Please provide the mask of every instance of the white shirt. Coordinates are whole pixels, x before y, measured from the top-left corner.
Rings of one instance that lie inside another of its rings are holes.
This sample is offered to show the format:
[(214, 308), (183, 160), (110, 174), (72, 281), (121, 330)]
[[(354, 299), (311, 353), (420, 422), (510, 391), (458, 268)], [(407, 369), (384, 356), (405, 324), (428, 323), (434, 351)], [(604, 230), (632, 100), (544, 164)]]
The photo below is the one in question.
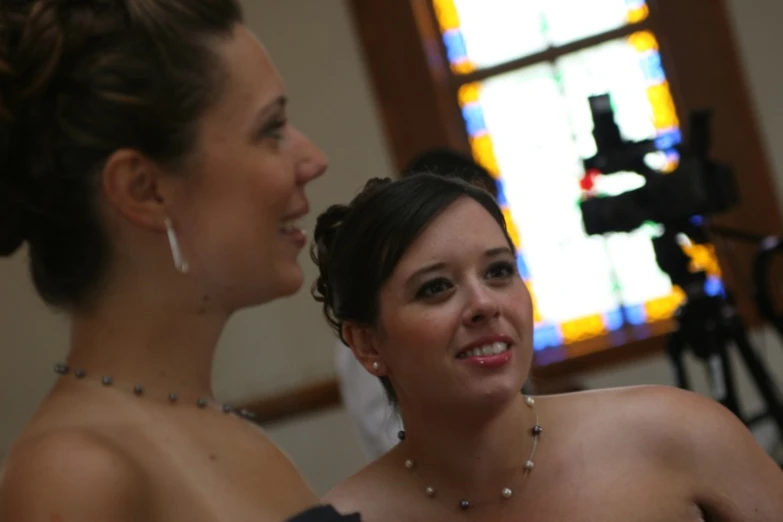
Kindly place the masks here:
[(398, 413), (390, 404), (383, 386), (378, 378), (367, 371), (355, 358), (350, 348), (338, 341), (334, 357), (336, 372), (344, 404), (351, 417), (358, 432), (365, 453), (373, 460), (381, 456), (398, 443), (398, 431), (403, 428)]

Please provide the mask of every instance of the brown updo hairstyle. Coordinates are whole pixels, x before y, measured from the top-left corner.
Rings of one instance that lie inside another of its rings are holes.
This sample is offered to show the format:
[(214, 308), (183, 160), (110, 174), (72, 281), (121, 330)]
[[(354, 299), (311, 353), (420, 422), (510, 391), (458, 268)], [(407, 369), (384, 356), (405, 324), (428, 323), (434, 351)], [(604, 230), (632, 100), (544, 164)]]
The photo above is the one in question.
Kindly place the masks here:
[(109, 154), (121, 148), (132, 148), (176, 172), (195, 148), (200, 115), (219, 97), (225, 73), (220, 60), (213, 50), (216, 41), (229, 38), (243, 16), (237, 0), (5, 0), (0, 5), (0, 256), (12, 255), (26, 240), (29, 246), (31, 273), (38, 292), (50, 304), (67, 307), (83, 306), (95, 297), (106, 275), (112, 252), (97, 212), (100, 172)]
[[(515, 248), (507, 232), (504, 217), (494, 197), (486, 191), (456, 177), (417, 172), (397, 181), (376, 178), (369, 181), (358, 195), (347, 205), (333, 205), (318, 217), (310, 256), (319, 268), (319, 275), (312, 288), (313, 298), (322, 304), (324, 316), (338, 337), (346, 344), (342, 334), (343, 323), (347, 321), (363, 326), (377, 326), (379, 314), (379, 291), (409, 247), (434, 219), (457, 200), (466, 197), (474, 200), (486, 209), (501, 229), (512, 252)], [(397, 397), (388, 378), (382, 376), (381, 380), (391, 403), (397, 403)]]

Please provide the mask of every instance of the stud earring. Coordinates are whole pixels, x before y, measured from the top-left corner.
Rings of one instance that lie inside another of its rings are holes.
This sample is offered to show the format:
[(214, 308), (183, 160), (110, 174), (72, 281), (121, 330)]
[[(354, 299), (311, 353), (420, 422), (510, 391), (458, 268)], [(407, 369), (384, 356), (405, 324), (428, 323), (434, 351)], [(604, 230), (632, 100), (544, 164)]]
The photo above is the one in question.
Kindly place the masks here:
[(380, 368), (380, 364), (378, 361), (374, 361), (372, 364), (372, 366), (373, 370), (378, 371)]
[(185, 260), (180, 247), (177, 236), (170, 219), (166, 218), (164, 222), (171, 251), (175, 267), (180, 273), (185, 274), (188, 272), (189, 268), (187, 261)]

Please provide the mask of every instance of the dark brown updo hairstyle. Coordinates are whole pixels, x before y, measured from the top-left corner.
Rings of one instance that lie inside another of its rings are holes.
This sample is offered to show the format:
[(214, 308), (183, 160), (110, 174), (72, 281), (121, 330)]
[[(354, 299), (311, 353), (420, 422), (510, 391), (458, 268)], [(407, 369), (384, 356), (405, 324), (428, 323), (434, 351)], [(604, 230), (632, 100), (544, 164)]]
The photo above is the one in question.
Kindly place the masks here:
[(181, 166), (195, 147), (200, 116), (220, 95), (225, 72), (213, 46), (220, 39), (230, 38), (243, 13), (237, 0), (5, 0), (0, 3), (0, 256), (10, 256), (26, 241), (29, 246), (31, 272), (36, 288), (47, 303), (65, 307), (81, 307), (95, 298), (106, 275), (111, 256), (110, 244), (98, 216), (99, 173), (109, 154), (121, 148), (133, 148), (174, 171)]
[[(456, 177), (422, 173), (412, 174), (395, 182), (389, 179), (372, 179), (348, 205), (333, 205), (318, 217), (310, 256), (319, 268), (319, 276), (313, 286), (312, 293), (316, 301), (322, 303), (324, 316), (339, 338), (345, 343), (342, 333), (342, 324), (347, 321), (366, 326), (376, 326), (379, 315), (379, 292), (408, 248), (436, 217), (456, 201), (465, 197), (473, 199), (486, 209), (502, 230), (510, 248), (514, 252), (514, 246), (507, 232), (504, 217), (493, 196), (486, 191)], [(396, 403), (396, 395), (388, 378), (380, 378), (391, 402)]]

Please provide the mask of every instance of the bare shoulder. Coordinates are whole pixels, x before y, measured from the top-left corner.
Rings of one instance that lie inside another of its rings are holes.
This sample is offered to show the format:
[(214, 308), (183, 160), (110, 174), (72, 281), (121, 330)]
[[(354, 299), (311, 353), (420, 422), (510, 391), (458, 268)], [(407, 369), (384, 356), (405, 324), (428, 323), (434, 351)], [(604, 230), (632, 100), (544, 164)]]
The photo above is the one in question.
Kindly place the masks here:
[(373, 468), (372, 463), (336, 486), (323, 497), (324, 501), (332, 505), (339, 511), (343, 513), (347, 513), (359, 511), (365, 512), (367, 507), (363, 501), (374, 496), (377, 490), (379, 478)]
[(642, 441), (655, 443), (663, 457), (663, 462), (681, 475), (688, 477), (694, 496), (706, 510), (721, 520), (771, 522), (778, 519), (783, 511), (783, 471), (759, 445), (751, 432), (735, 414), (711, 398), (675, 388), (647, 387), (632, 390), (628, 407), (638, 403), (639, 412), (633, 417), (643, 417), (649, 414), (649, 419), (639, 419), (635, 421), (639, 428), (635, 435)]
[(340, 513), (360, 513), (363, 522), (372, 522), (393, 519), (400, 520), (417, 518), (405, 516), (399, 513), (401, 507), (398, 500), (406, 495), (400, 490), (401, 481), (395, 481), (394, 473), (390, 473), (389, 455), (388, 454), (364, 468), (338, 485), (324, 496), (324, 501), (333, 505)]
[(568, 409), (584, 411), (586, 415), (596, 418), (603, 424), (610, 422), (616, 426), (621, 425), (625, 435), (643, 436), (645, 442), (673, 443), (680, 446), (684, 441), (682, 436), (697, 435), (701, 438), (705, 435), (701, 430), (711, 425), (729, 425), (737, 428), (737, 420), (732, 414), (713, 399), (680, 388), (658, 385), (642, 385), (586, 391), (559, 396), (563, 403), (570, 402)]
[[(750, 431), (734, 414), (712, 398), (678, 388), (662, 386), (636, 386), (575, 394), (569, 399), (574, 403), (566, 408), (591, 412), (596, 422), (606, 426), (602, 431), (613, 442), (607, 447), (627, 449), (683, 482), (696, 502), (719, 519), (728, 521), (741, 520), (764, 522), (778, 520), (783, 507), (783, 472), (757, 442)], [(566, 395), (560, 398), (565, 403)]]
[(696, 458), (727, 449), (763, 452), (746, 426), (730, 411), (713, 399), (693, 392), (673, 387), (652, 385), (611, 389), (596, 393), (592, 398), (602, 417), (611, 416), (609, 420), (615, 425), (622, 425), (624, 434), (633, 436), (633, 442), (662, 451), (659, 457), (673, 456), (675, 462), (679, 462), (684, 453)]
[(629, 445), (655, 452), (655, 457), (665, 462), (694, 464), (693, 459), (714, 457), (716, 453), (743, 451), (766, 456), (746, 426), (731, 412), (713, 399), (690, 391), (668, 386), (650, 385), (616, 388), (571, 394), (571, 409), (584, 411), (584, 415), (594, 418), (596, 424), (609, 427), (615, 434), (609, 436), (624, 439)]
[(148, 513), (148, 498), (143, 472), (119, 450), (98, 436), (79, 430), (66, 430), (39, 435), (20, 441), (8, 456), (0, 473), (0, 520), (7, 522), (41, 522), (55, 520), (66, 522), (153, 520)]

